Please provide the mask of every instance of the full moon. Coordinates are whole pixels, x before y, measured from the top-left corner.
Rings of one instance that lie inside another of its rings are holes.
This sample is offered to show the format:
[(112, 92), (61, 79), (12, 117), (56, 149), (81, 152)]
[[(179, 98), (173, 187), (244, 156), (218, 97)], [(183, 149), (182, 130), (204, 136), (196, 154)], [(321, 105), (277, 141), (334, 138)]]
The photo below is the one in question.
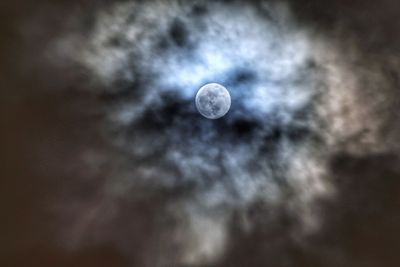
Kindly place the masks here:
[(200, 114), (209, 119), (217, 119), (222, 117), (229, 111), (231, 104), (231, 98), (229, 93), (227, 89), (223, 86), (219, 84), (215, 83), (209, 83), (200, 88), (196, 95), (196, 99), (195, 100), (197, 108)]

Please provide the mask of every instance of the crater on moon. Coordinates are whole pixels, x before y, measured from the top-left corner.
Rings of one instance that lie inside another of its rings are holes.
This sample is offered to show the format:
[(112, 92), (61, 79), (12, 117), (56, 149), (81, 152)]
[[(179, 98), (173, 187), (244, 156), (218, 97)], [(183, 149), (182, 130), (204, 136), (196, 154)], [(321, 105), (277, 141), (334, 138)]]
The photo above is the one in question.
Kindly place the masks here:
[(215, 83), (209, 83), (200, 88), (196, 95), (196, 99), (195, 100), (198, 111), (205, 117), (209, 119), (217, 119), (223, 117), (229, 111), (231, 104), (231, 98), (229, 93), (227, 89), (223, 86), (219, 84)]

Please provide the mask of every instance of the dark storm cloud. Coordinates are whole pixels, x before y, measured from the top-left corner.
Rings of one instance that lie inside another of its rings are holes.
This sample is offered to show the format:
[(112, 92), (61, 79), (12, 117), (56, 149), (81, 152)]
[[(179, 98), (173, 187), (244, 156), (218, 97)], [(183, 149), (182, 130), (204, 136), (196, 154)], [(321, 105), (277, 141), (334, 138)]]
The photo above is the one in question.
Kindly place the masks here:
[[(70, 12), (56, 7), (45, 13), (66, 14), (54, 34), (40, 19), (31, 19), (22, 26), (25, 45), (37, 33), (45, 55), (35, 56), (28, 47), (21, 63), (38, 64), (39, 81), (47, 88), (58, 88), (91, 100), (76, 103), (72, 108), (60, 107), (65, 112), (90, 117), (90, 130), (82, 126), (79, 132), (91, 132), (94, 140), (85, 145), (83, 141), (71, 146), (69, 157), (62, 162), (46, 158), (54, 168), (69, 174), (54, 193), (57, 220), (52, 223), (58, 241), (66, 248), (76, 251), (108, 243), (127, 258), (128, 266), (261, 266), (361, 266), (369, 259), (375, 267), (384, 256), (388, 266), (397, 260), (393, 251), (379, 252), (365, 259), (353, 257), (356, 250), (367, 251), (358, 239), (366, 238), (366, 243), (383, 242), (388, 246), (393, 245), (391, 240), (358, 229), (370, 216), (381, 215), (381, 219), (373, 219), (369, 227), (388, 228), (384, 235), (394, 232), (397, 239), (396, 221), (391, 221), (391, 196), (395, 195), (398, 147), (398, 116), (393, 112), (398, 102), (398, 61), (395, 44), (383, 45), (398, 27), (389, 24), (381, 13), (374, 16), (374, 4), (353, 2), (347, 5), (337, 1), (282, 2), (278, 1), (126, 1), (80, 7)], [(217, 121), (209, 121), (200, 116), (194, 107), (194, 94), (207, 82), (218, 82), (227, 87), (232, 95), (232, 108), (225, 117)], [(382, 6), (390, 8), (388, 0)]]
[[(328, 182), (322, 180), (324, 170), (319, 159), (310, 153), (309, 146), (321, 144), (318, 132), (308, 126), (316, 110), (311, 100), (320, 94), (320, 78), (309, 74), (313, 67), (308, 64), (312, 61), (310, 36), (307, 31), (291, 26), (290, 13), (285, 6), (264, 4), (262, 10), (256, 10), (250, 5), (207, 3), (207, 10), (199, 12), (200, 6), (171, 1), (140, 4), (128, 3), (111, 7), (108, 12), (99, 11), (97, 22), (89, 38), (81, 38), (71, 35), (55, 43), (55, 51), (64, 56), (77, 40), (86, 42), (81, 49), (73, 51), (74, 58), (92, 72), (93, 82), (100, 85), (89, 90), (102, 96), (105, 114), (104, 136), (119, 155), (100, 156), (103, 160), (89, 160), (95, 164), (111, 161), (107, 195), (111, 199), (164, 192), (171, 196), (164, 207), (176, 223), (169, 226), (158, 226), (165, 237), (163, 242), (175, 244), (176, 250), (173, 254), (176, 262), (197, 265), (215, 261), (223, 254), (230, 238), (228, 225), (234, 222), (231, 214), (238, 212), (240, 228), (250, 229), (254, 226), (245, 211), (256, 202), (275, 210), (290, 210), (301, 218), (287, 236), (300, 235), (318, 228), (318, 215), (313, 212), (312, 203), (316, 195), (330, 195)], [(231, 113), (217, 122), (204, 120), (195, 109), (193, 99), (197, 89), (205, 83), (212, 81), (222, 83), (230, 89), (233, 100)], [(110, 230), (100, 236), (108, 236), (125, 249), (129, 247)], [(171, 253), (157, 255), (161, 265), (170, 265)], [(87, 220), (76, 220), (83, 228)], [(134, 20), (130, 19), (134, 10), (138, 10)], [(304, 187), (309, 187), (310, 193), (302, 192)], [(78, 233), (71, 235), (71, 239), (77, 238)], [(299, 233), (293, 233), (295, 227), (299, 228)], [(102, 94), (98, 87), (106, 89)], [(155, 264), (151, 259), (149, 265)]]

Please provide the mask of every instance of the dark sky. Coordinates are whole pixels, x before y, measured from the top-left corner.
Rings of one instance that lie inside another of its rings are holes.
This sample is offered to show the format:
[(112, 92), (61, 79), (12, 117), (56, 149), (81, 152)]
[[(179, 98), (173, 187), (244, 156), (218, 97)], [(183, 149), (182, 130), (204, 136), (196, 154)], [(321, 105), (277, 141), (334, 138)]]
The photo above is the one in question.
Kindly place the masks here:
[[(375, 1), (140, 1), (4, 1), (0, 5), (0, 86), (0, 199), (0, 266), (101, 266), (158, 267), (198, 266), (313, 267), (399, 267), (400, 218), (399, 117), (398, 112), (400, 91), (400, 4), (393, 0)], [(207, 82), (218, 82), (227, 87), (232, 97), (232, 108), (226, 116), (218, 120), (206, 120), (195, 110), (193, 95)]]

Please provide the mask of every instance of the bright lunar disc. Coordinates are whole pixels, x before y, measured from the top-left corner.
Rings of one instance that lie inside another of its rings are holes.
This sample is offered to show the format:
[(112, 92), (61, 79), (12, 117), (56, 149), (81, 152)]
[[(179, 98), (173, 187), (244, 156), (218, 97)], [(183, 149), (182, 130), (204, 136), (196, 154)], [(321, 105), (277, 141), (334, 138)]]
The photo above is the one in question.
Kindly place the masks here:
[(231, 98), (229, 93), (227, 89), (223, 86), (219, 84), (215, 83), (207, 84), (200, 88), (196, 95), (196, 99), (195, 100), (198, 111), (205, 117), (209, 119), (217, 119), (222, 117), (229, 111), (231, 104)]

